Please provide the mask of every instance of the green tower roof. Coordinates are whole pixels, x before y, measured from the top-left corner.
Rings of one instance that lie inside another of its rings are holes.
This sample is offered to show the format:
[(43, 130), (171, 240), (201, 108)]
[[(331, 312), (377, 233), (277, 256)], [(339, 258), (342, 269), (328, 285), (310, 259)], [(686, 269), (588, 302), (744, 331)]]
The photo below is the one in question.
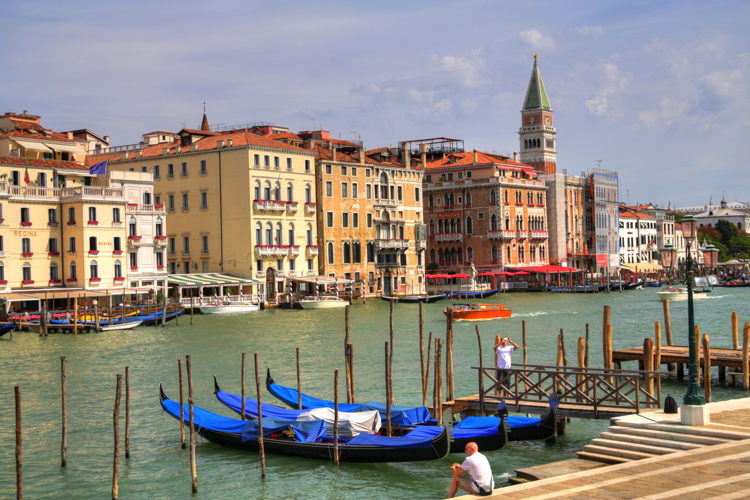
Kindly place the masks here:
[(534, 53), (534, 64), (529, 84), (527, 91), (523, 109), (526, 110), (543, 108), (542, 109), (551, 110), (551, 106), (537, 63), (537, 55)]

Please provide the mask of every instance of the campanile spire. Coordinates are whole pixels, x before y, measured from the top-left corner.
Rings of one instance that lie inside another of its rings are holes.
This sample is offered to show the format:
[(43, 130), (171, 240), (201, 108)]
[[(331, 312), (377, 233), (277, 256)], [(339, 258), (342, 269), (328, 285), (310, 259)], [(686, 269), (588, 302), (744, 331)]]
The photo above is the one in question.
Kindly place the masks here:
[(553, 110), (539, 69), (537, 53), (533, 55), (534, 62), (522, 110), (522, 122), (519, 132), (521, 162), (528, 164), (538, 171), (544, 173), (556, 173), (556, 130), (553, 125)]

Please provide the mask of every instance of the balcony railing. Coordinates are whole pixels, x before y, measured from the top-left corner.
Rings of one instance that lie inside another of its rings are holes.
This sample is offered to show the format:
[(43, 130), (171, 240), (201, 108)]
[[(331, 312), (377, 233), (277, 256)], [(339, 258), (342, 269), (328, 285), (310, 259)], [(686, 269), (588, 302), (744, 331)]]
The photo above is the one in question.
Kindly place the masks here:
[(140, 235), (130, 235), (132, 236), (128, 236), (128, 246), (133, 247), (139, 247), (141, 246), (142, 238)]
[(409, 245), (409, 240), (393, 239), (378, 239), (374, 241), (375, 245), (375, 249), (378, 250), (393, 249), (400, 250), (404, 250), (408, 249)]
[(155, 236), (154, 238), (154, 242), (156, 246), (163, 247), (167, 245), (167, 237), (165, 236)]
[(313, 214), (316, 212), (317, 208), (317, 203), (313, 202), (306, 202), (305, 205), (305, 213), (308, 214)]
[(529, 234), (527, 230), (517, 230), (516, 233), (516, 237), (519, 239), (524, 239), (528, 238), (528, 234)]
[(300, 246), (298, 245), (291, 245), (290, 247), (289, 245), (288, 251), (289, 255), (299, 255), (300, 253)]
[(286, 202), (286, 210), (291, 213), (296, 212), (298, 208), (298, 202), (296, 201), (290, 201)]
[(511, 230), (492, 230), (488, 232), (488, 234), (490, 239), (501, 239), (508, 240), (512, 239), (515, 235), (515, 231)]
[(398, 205), (398, 201), (390, 199), (376, 198), (373, 203), (377, 208), (379, 206), (384, 207), (395, 207)]
[(279, 200), (253, 200), (253, 206), (254, 210), (260, 211), (277, 212), (282, 212), (286, 210), (287, 202)]
[(544, 230), (532, 230), (528, 232), (531, 239), (546, 239), (548, 236), (548, 231)]
[(434, 237), (435, 241), (463, 241), (463, 233), (437, 233)]
[(309, 256), (314, 256), (319, 254), (319, 249), (317, 245), (307, 245), (306, 247), (306, 251)]
[(166, 213), (166, 211), (163, 204), (142, 204), (128, 203), (126, 208), (126, 212), (131, 213)]
[(288, 255), (290, 250), (290, 246), (286, 245), (255, 245), (255, 250), (258, 256), (283, 256)]
[(396, 261), (389, 261), (385, 262), (377, 262), (376, 264), (376, 268), (394, 268), (401, 267), (400, 263)]

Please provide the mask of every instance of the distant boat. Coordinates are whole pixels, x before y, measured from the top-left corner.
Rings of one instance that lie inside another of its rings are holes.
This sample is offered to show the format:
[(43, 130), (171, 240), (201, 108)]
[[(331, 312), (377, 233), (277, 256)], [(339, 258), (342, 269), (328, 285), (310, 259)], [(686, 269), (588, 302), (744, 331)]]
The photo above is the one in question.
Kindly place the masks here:
[(415, 295), (393, 296), (381, 296), (381, 299), (392, 302), (405, 303), (420, 303), (418, 302), (429, 303), (436, 302), (447, 298), (447, 294), (436, 294), (434, 295)]
[(549, 292), (564, 293), (594, 293), (606, 290), (607, 285), (591, 284), (584, 285), (564, 286), (557, 286), (557, 287), (550, 285), (546, 288)]
[[(660, 299), (675, 300), (687, 300), (688, 296), (688, 291), (686, 287), (674, 287), (668, 286), (663, 290), (656, 293)], [(693, 289), (693, 295), (694, 299), (705, 298), (710, 291), (710, 288)]]
[(133, 321), (122, 323), (116, 323), (109, 325), (105, 325), (99, 327), (100, 331), (130, 330), (142, 324), (142, 321)]
[(205, 305), (201, 305), (200, 308), (201, 313), (206, 314), (221, 314), (242, 313), (258, 311), (260, 309), (259, 305), (248, 302), (238, 302), (236, 303), (221, 303)]
[(650, 280), (646, 280), (644, 284), (645, 287), (661, 287), (662, 285), (661, 281)]
[(350, 302), (335, 296), (309, 296), (298, 300), (298, 303), (302, 309), (313, 309), (336, 308), (342, 308), (347, 306)]
[(15, 323), (8, 323), (8, 324), (0, 326), (0, 337), (11, 331), (12, 331), (15, 326)]
[(444, 310), (444, 314), (451, 317), (454, 320), (478, 321), (502, 318), (510, 318), (513, 310), (507, 309), (504, 305), (498, 304), (454, 304), (453, 306)]
[(461, 298), (465, 299), (474, 298), (486, 298), (496, 294), (501, 290), (499, 289), (491, 289), (493, 290), (475, 291), (461, 291), (450, 293), (447, 296), (450, 298)]

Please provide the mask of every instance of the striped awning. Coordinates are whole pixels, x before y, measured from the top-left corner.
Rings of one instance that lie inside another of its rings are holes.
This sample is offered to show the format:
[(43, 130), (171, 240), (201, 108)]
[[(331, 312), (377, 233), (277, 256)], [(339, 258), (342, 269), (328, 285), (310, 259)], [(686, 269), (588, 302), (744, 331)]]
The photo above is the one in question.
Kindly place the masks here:
[(206, 286), (229, 285), (242, 285), (259, 283), (259, 281), (251, 278), (242, 278), (224, 274), (212, 273), (203, 273), (201, 274), (173, 274), (168, 276), (168, 281), (169, 285), (182, 286)]

